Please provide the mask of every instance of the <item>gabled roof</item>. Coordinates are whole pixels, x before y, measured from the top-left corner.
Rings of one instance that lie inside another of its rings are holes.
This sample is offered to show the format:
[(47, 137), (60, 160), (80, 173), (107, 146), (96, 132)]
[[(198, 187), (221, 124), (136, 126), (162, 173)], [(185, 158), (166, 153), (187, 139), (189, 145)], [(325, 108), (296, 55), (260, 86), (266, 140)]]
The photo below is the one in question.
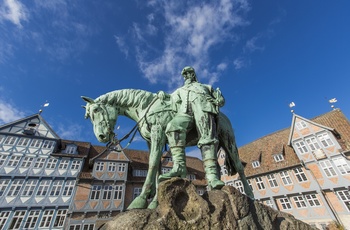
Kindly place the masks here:
[(40, 114), (35, 114), (25, 118), (17, 120), (13, 122), (8, 123), (4, 125), (0, 126), (0, 133), (8, 133), (19, 134), (24, 135), (24, 131), (28, 128), (28, 125), (32, 124), (36, 126), (32, 128), (35, 130), (35, 131), (32, 136), (37, 136), (50, 138), (57, 139), (61, 139), (42, 117)]

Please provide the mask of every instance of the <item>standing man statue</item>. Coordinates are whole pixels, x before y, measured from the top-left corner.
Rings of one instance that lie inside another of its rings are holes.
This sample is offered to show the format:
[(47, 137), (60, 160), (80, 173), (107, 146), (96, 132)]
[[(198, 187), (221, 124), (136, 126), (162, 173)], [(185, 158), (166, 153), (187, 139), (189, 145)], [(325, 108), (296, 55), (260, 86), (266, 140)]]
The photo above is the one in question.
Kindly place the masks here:
[(160, 181), (176, 177), (186, 178), (187, 174), (185, 153), (186, 139), (187, 134), (192, 128), (196, 127), (198, 133), (200, 138), (197, 144), (201, 151), (208, 185), (210, 188), (219, 189), (225, 185), (220, 179), (217, 161), (217, 150), (218, 142), (216, 121), (216, 117), (219, 113), (219, 107), (223, 106), (225, 101), (219, 89), (213, 90), (212, 86), (199, 83), (194, 69), (188, 66), (183, 69), (181, 73), (185, 80), (184, 85), (170, 95), (177, 109), (177, 113), (173, 119), (168, 124), (166, 128), (166, 132), (174, 164), (172, 170), (165, 174), (159, 176)]

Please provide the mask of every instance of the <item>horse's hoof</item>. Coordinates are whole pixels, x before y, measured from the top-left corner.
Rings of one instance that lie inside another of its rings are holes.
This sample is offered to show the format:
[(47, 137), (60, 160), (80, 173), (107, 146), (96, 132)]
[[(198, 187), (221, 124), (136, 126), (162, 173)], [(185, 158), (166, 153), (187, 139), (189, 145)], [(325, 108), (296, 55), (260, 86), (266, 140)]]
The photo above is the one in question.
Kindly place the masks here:
[(149, 204), (148, 209), (156, 209), (158, 205), (158, 201), (153, 201)]
[(209, 182), (209, 186), (213, 189), (221, 189), (224, 185), (225, 187), (225, 183), (223, 181), (216, 179), (213, 180)]
[(147, 208), (147, 200), (141, 197), (137, 197), (137, 199), (136, 197), (128, 207), (127, 210), (136, 209), (143, 209)]

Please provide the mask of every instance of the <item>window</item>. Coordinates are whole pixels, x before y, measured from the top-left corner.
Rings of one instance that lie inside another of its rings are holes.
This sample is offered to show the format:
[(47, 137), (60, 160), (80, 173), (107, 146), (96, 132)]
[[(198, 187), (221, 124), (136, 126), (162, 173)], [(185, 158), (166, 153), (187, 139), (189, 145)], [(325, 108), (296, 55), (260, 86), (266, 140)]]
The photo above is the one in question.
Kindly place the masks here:
[(350, 191), (342, 190), (344, 191), (338, 191), (337, 194), (340, 199), (340, 201), (341, 199), (346, 207), (347, 207), (348, 211), (350, 211)]
[(22, 210), (24, 211), (15, 211), (14, 215), (13, 216), (10, 224), (9, 229), (20, 229), (21, 225), (22, 222), (26, 213), (26, 211)]
[(63, 227), (65, 220), (67, 212), (67, 210), (59, 209), (58, 211), (57, 209), (56, 217), (54, 223), (54, 227)]
[(30, 147), (40, 148), (43, 141), (44, 140), (34, 139), (33, 139), (30, 145)]
[[(5, 136), (4, 135), (0, 135), (0, 144), (5, 138)], [(1, 228), (0, 227), (0, 229), (1, 229)]]
[(34, 158), (32, 157), (24, 157), (20, 166), (21, 167), (25, 168), (29, 168), (34, 160)]
[(101, 192), (102, 186), (98, 185), (93, 185), (91, 190), (90, 199), (93, 200), (98, 200), (100, 198), (100, 194)]
[(277, 154), (273, 156), (275, 161), (275, 162), (279, 162), (284, 160), (284, 157), (282, 153), (278, 154)]
[(280, 175), (284, 185), (288, 185), (292, 184), (292, 181), (290, 177), (288, 172), (286, 171), (282, 171), (284, 172), (280, 172)]
[(135, 189), (134, 187), (133, 194), (133, 199), (134, 199), (140, 195), (142, 190), (142, 188), (140, 187), (136, 187)]
[(265, 186), (261, 177), (256, 177), (258, 178), (255, 178), (256, 183), (258, 188), (258, 190), (264, 190), (265, 188)]
[(301, 167), (297, 168), (294, 168), (293, 170), (296, 177), (298, 181), (299, 182), (303, 182), (307, 181), (307, 178), (304, 172)]
[(253, 161), (252, 164), (253, 168), (261, 167), (260, 166), (260, 162), (258, 161)]
[(20, 138), (20, 139), (17, 144), (17, 146), (28, 146), (30, 139), (28, 138)]
[(146, 177), (147, 175), (147, 170), (133, 170), (133, 176), (138, 177)]
[(80, 161), (74, 160), (72, 162), (71, 169), (74, 170), (78, 170), (80, 167)]
[(31, 179), (27, 181), (25, 186), (22, 192), (22, 196), (31, 196), (33, 194), (38, 182), (38, 180)]
[(319, 140), (325, 148), (330, 146), (334, 145), (334, 144), (329, 135), (327, 134), (329, 133), (324, 133), (322, 134), (321, 134), (317, 136)]
[(61, 195), (66, 196), (70, 196), (72, 195), (75, 184), (75, 180), (70, 180), (66, 181), (64, 188), (63, 194)]
[(0, 167), (3, 165), (6, 160), (7, 156), (2, 154), (0, 154)]
[(95, 225), (93, 224), (84, 224), (83, 226), (83, 230), (94, 230)]
[(103, 170), (104, 166), (104, 162), (98, 162), (97, 161), (95, 170), (98, 171), (103, 171), (104, 169)]
[(253, 186), (252, 188), (251, 180), (249, 178), (247, 181), (252, 191), (253, 191)]
[(19, 193), (21, 189), (23, 184), (24, 184), (24, 180), (22, 179), (14, 179), (12, 183), (7, 194), (7, 196), (17, 196)]
[(39, 218), (40, 212), (40, 210), (31, 210), (29, 213), (24, 226), (25, 229), (35, 229), (37, 223)]
[(124, 163), (120, 163), (118, 167), (118, 172), (125, 172), (126, 166), (126, 164)]
[(41, 157), (37, 158), (35, 164), (34, 163), (34, 168), (38, 168), (42, 169), (44, 166), (46, 159), (47, 158), (39, 158)]
[(262, 204), (264, 204), (269, 207), (273, 208), (274, 206), (272, 201), (270, 200), (266, 200), (262, 202), (264, 203)]
[(60, 169), (67, 169), (68, 168), (69, 160), (65, 160), (63, 158), (60, 162), (59, 166), (57, 167)]
[(112, 196), (113, 187), (110, 185), (105, 185), (103, 190), (103, 194), (102, 199), (105, 200), (110, 200)]
[(56, 142), (53, 141), (45, 140), (42, 147), (46, 149), (52, 149), (54, 147), (54, 143)]
[(5, 191), (9, 184), (10, 180), (8, 179), (0, 179), (0, 198), (5, 192)]
[(227, 165), (222, 165), (221, 168), (221, 175), (227, 175), (228, 173), (226, 166)]
[(299, 140), (301, 141), (297, 141), (293, 144), (295, 144), (296, 148), (300, 154), (304, 154), (308, 152), (309, 152), (304, 142), (305, 141)]
[(69, 230), (80, 230), (81, 229), (81, 225), (79, 224), (74, 224), (69, 226)]
[(337, 176), (337, 174), (334, 169), (330, 162), (327, 160), (319, 162), (321, 167), (326, 175), (328, 177), (332, 177)]
[(311, 207), (318, 206), (320, 206), (320, 203), (316, 195), (315, 194), (311, 194), (309, 195), (305, 195), (305, 197)]
[(39, 227), (42, 228), (49, 228), (51, 224), (52, 219), (54, 212), (54, 210), (45, 210), (43, 213), (41, 221)]
[(243, 184), (241, 180), (236, 180), (234, 183), (236, 188), (242, 193), (244, 193)]
[(163, 161), (163, 163), (172, 162), (173, 162), (172, 157), (165, 157)]
[(303, 208), (307, 207), (304, 199), (302, 196), (294, 196), (293, 199), (298, 209), (299, 208)]
[(13, 145), (17, 139), (18, 138), (13, 136), (9, 136), (5, 139), (4, 144), (5, 145)]
[(267, 177), (270, 187), (273, 188), (278, 187), (278, 184), (274, 174), (268, 174)]
[(121, 200), (122, 198), (122, 192), (123, 190), (122, 185), (117, 185), (115, 186), (114, 195), (114, 199)]
[(337, 157), (339, 158), (334, 158), (333, 161), (335, 165), (338, 169), (342, 175), (348, 174), (350, 173), (350, 169), (349, 165), (343, 157)]
[(279, 200), (283, 210), (286, 210), (291, 209), (291, 205), (289, 199), (287, 198), (283, 198), (279, 199)]
[(63, 184), (64, 181), (62, 180), (57, 180), (53, 182), (53, 186), (51, 188), (50, 192), (50, 196), (59, 196), (60, 192), (62, 188)]
[(76, 152), (77, 147), (73, 145), (69, 145), (68, 147), (67, 145), (65, 152), (68, 154), (75, 154)]
[(186, 178), (192, 181), (192, 180), (196, 180), (196, 176), (193, 174), (188, 174)]
[(8, 220), (10, 213), (9, 211), (4, 211), (0, 212), (0, 229), (4, 229), (4, 225), (5, 226), (7, 220)]
[(303, 129), (307, 127), (307, 125), (305, 121), (301, 120), (302, 121), (298, 122), (295, 123), (297, 128), (299, 129), (297, 130), (299, 130)]
[(49, 186), (50, 188), (51, 181), (49, 180), (42, 180), (39, 185), (36, 195), (37, 196), (45, 196), (48, 192)]
[(46, 169), (54, 169), (55, 168), (57, 163), (57, 159), (56, 159), (50, 158), (52, 159), (48, 159), (48, 161), (46, 165)]
[(116, 170), (116, 163), (114, 162), (109, 162), (108, 165), (108, 171), (111, 172), (115, 172)]
[(11, 167), (16, 167), (18, 164), (21, 158), (21, 156), (11, 156), (11, 158), (9, 160), (7, 165)]
[(161, 169), (161, 173), (164, 174), (168, 172), (170, 172), (171, 168), (163, 167)]
[(306, 142), (312, 151), (314, 151), (321, 148), (318, 143), (316, 138), (314, 137), (310, 137), (304, 140), (306, 141)]

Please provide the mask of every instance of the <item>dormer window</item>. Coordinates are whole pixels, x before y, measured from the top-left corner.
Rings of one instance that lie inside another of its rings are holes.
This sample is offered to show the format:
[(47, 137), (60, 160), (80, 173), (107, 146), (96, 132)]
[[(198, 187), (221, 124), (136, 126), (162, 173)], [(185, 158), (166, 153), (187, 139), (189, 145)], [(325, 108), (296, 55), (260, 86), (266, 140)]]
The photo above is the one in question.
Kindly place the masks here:
[(261, 167), (260, 166), (260, 162), (258, 161), (253, 161), (252, 164), (253, 168)]
[(70, 154), (75, 154), (77, 149), (77, 146), (75, 145), (67, 145), (65, 151), (65, 153)]
[(165, 157), (164, 159), (164, 163), (171, 162), (173, 161), (172, 158), (173, 157)]
[(299, 130), (306, 128), (307, 126), (306, 122), (302, 120), (302, 121), (296, 123), (296, 126), (298, 129)]
[(282, 153), (278, 153), (280, 154), (277, 154), (273, 156), (275, 161), (275, 162), (279, 162), (284, 160), (284, 157)]

